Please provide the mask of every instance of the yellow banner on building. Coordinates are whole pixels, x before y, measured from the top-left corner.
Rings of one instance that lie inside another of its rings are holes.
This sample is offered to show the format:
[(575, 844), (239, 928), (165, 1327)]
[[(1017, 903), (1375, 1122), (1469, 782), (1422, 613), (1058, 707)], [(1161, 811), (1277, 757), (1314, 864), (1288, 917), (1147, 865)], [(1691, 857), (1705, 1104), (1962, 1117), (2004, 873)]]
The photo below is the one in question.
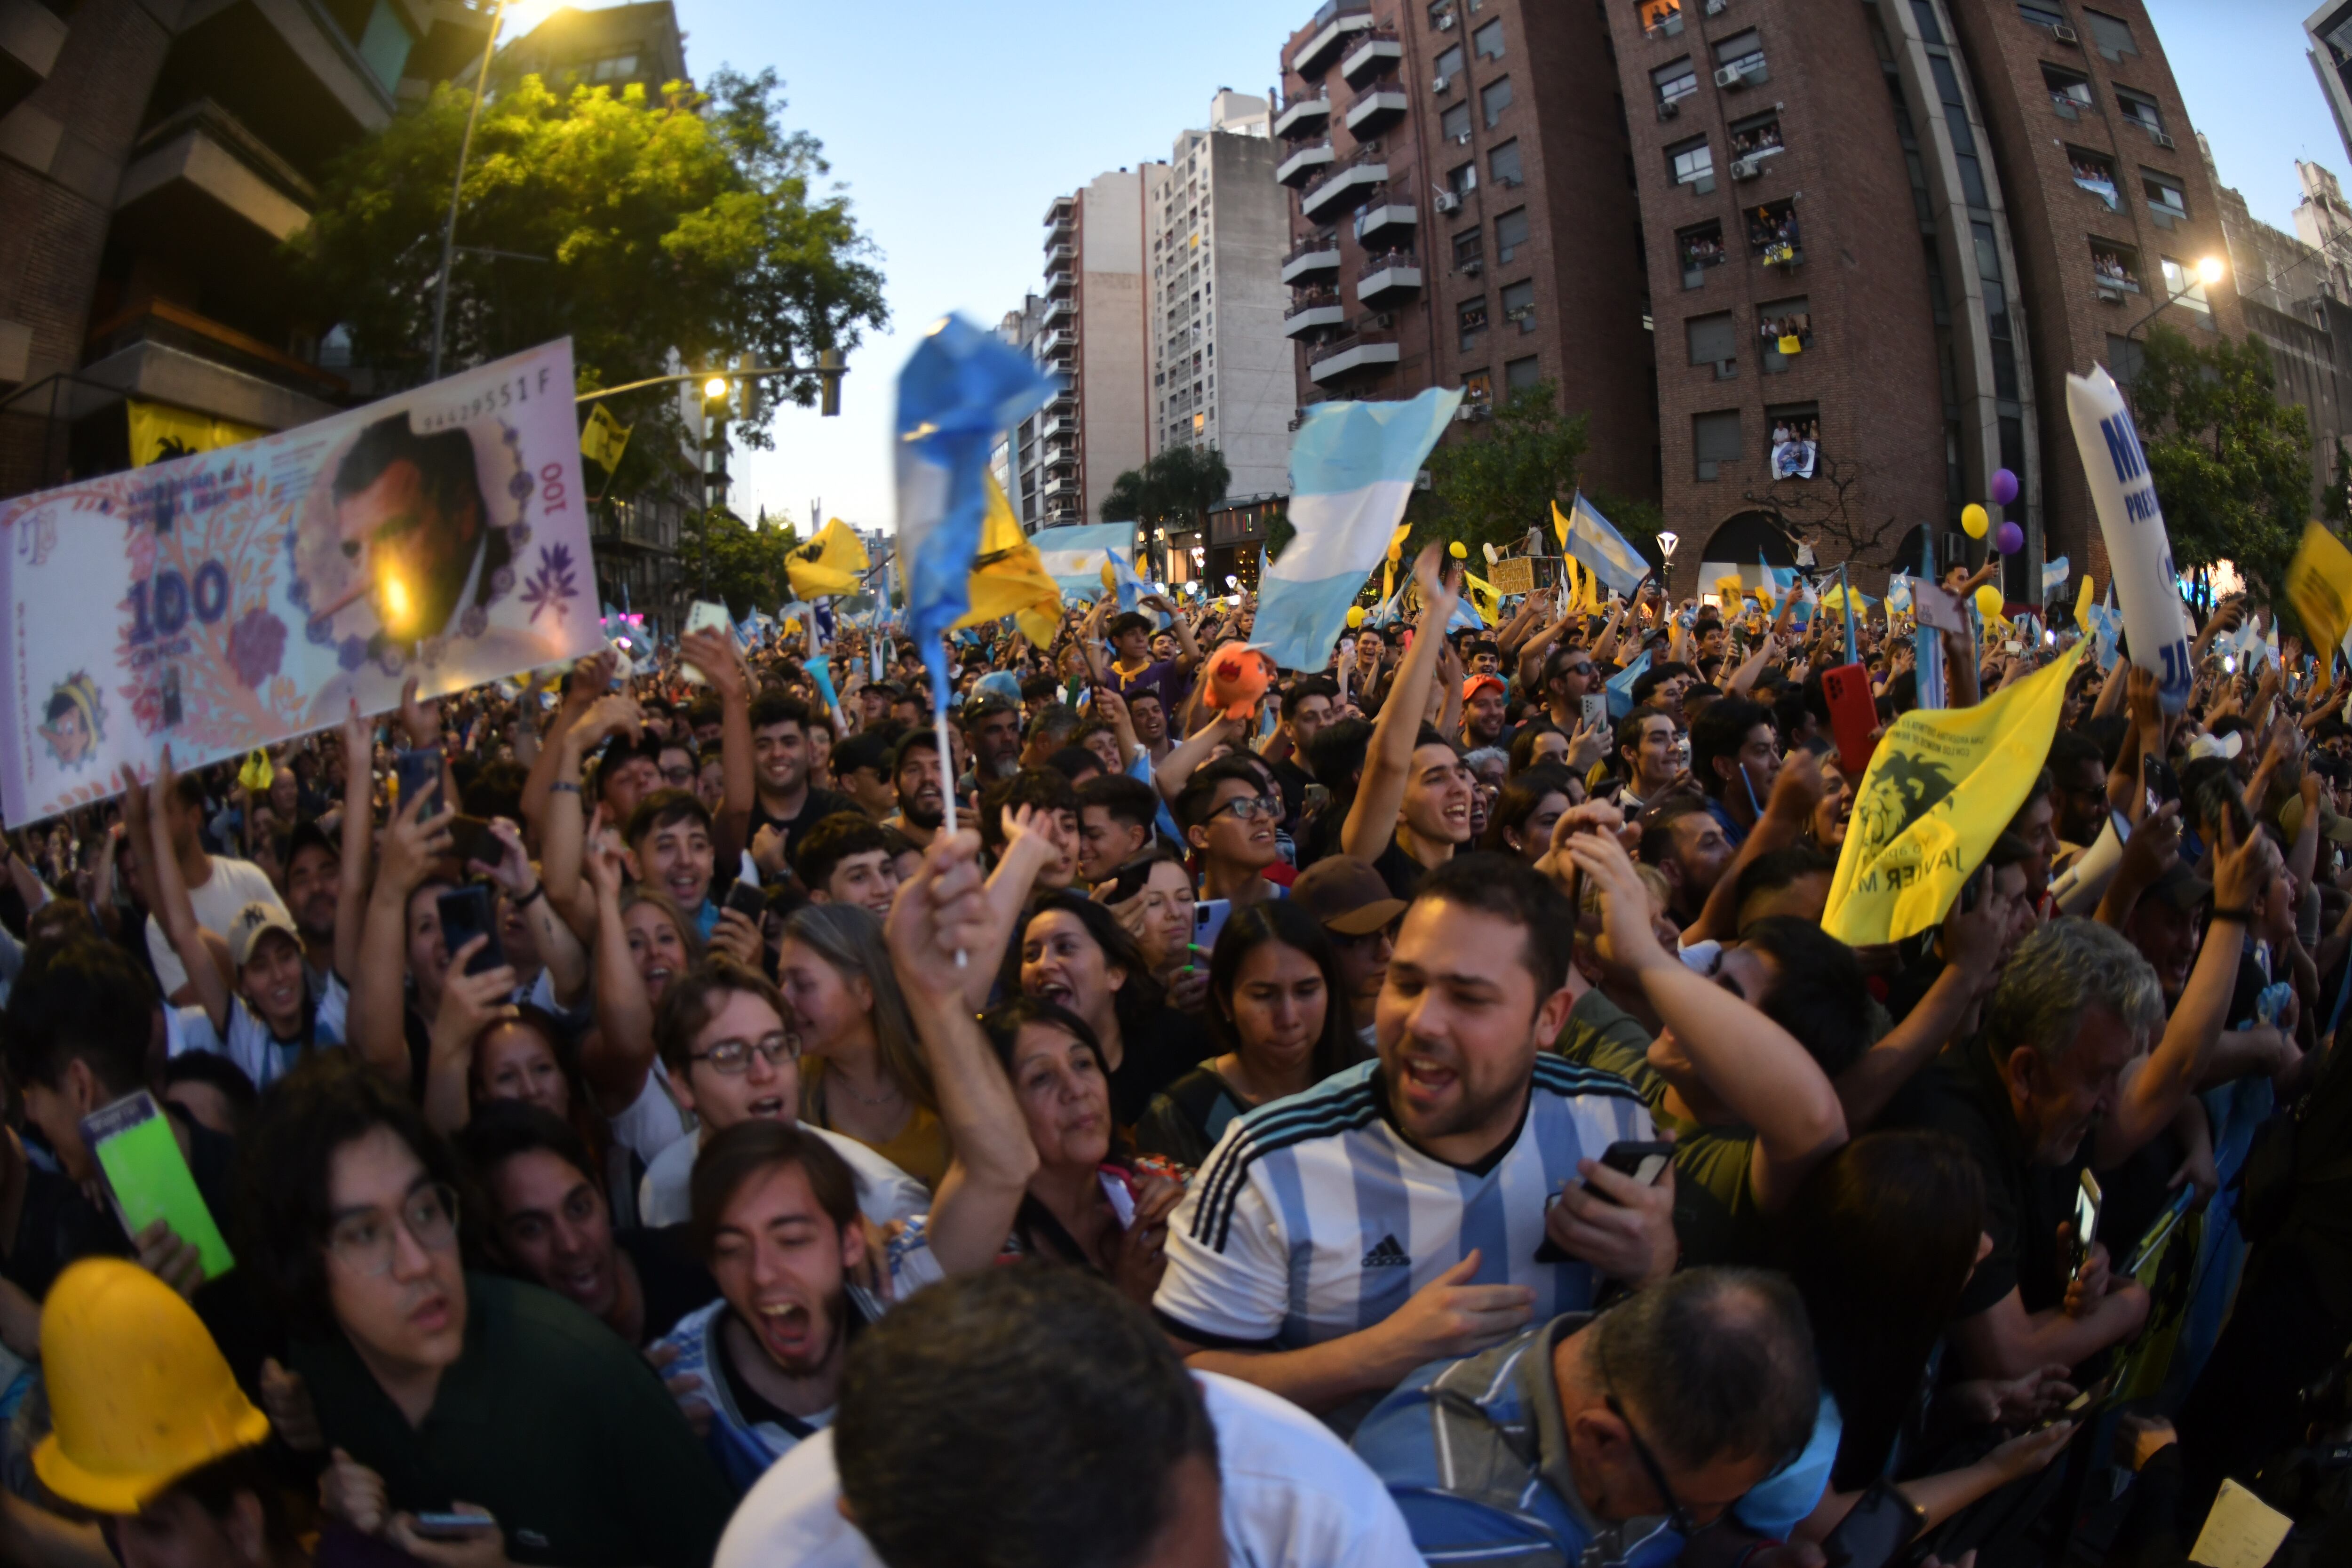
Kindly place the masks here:
[(2308, 523), (2305, 533), (2284, 577), (2284, 593), (2294, 608), (2315, 652), (2326, 650), (2330, 668), (2322, 671), (2323, 679), (2332, 672), (2332, 651), (2343, 644), (2348, 627), (2352, 627), (2352, 551), (2318, 521)]
[(1862, 781), (1822, 922), (1824, 931), (1853, 946), (1875, 945), (1901, 940), (1940, 923), (1963, 886), (2019, 809), (2046, 758), (2057, 725), (2068, 678), (2090, 645), (2079, 641), (2050, 666), (1973, 707), (1906, 712), (1886, 731)]
[(137, 467), (240, 444), (269, 434), (268, 430), (166, 405), (126, 399), (132, 466)]

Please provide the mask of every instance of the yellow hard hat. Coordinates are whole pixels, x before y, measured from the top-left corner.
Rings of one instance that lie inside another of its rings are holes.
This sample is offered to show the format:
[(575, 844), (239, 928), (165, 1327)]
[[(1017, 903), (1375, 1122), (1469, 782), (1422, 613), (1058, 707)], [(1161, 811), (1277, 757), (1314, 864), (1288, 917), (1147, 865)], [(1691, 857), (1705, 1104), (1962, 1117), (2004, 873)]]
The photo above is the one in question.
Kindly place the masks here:
[(35, 1448), (33, 1465), (40, 1479), (60, 1499), (105, 1514), (134, 1514), (182, 1476), (268, 1438), (270, 1423), (240, 1391), (225, 1359), (193, 1308), (163, 1281), (141, 1268), (120, 1259), (94, 1258), (74, 1263), (57, 1279), (43, 1305), (39, 1343), (54, 1429)]

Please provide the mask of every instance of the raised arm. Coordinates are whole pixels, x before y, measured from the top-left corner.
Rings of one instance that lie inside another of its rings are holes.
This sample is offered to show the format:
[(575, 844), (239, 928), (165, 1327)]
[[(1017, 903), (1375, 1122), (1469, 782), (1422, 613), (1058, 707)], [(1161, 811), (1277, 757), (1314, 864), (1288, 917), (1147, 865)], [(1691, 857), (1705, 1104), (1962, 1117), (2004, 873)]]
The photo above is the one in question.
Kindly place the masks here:
[(594, 890), (597, 921), (592, 949), (596, 1026), (583, 1047), (582, 1069), (603, 1110), (610, 1116), (623, 1112), (641, 1096), (656, 1058), (652, 1005), (629, 942), (620, 907), (623, 869), (617, 849), (601, 844), (591, 850), (587, 870)]
[(1412, 759), (1444, 642), (1444, 631), (1459, 593), (1459, 571), (1440, 572), (1445, 561), (1443, 547), (1433, 542), (1423, 549), (1413, 569), (1423, 604), (1415, 636), (1375, 725), (1367, 752), (1362, 778), (1341, 832), (1341, 852), (1369, 861), (1383, 853), (1392, 838), (1410, 776)]
[(1801, 747), (1784, 761), (1758, 823), (1717, 880), (1696, 919), (1682, 934), (1685, 945), (1706, 940), (1732, 940), (1737, 934), (1738, 878), (1747, 866), (1760, 856), (1797, 842), (1811, 823), (1813, 812), (1827, 792), (1819, 759)]
[(1198, 668), (1202, 658), (1202, 652), (1190, 626), (1166, 598), (1157, 593), (1142, 595), (1139, 603), (1153, 607), (1168, 615), (1180, 648), (1179, 658), (1175, 661), (1180, 668), (1188, 673)]
[(935, 1193), (926, 1237), (943, 1271), (953, 1274), (992, 1264), (1003, 1247), (1038, 1159), (1013, 1090), (975, 1022), (955, 964), (956, 955), (987, 952), (996, 922), (979, 873), (977, 834), (963, 829), (953, 836), (939, 835), (925, 852), (922, 868), (898, 893), (885, 929), (893, 968), (930, 1068), (942, 1122), (952, 1151), (950, 1163)]
[(562, 742), (568, 731), (610, 688), (617, 665), (617, 657), (609, 649), (574, 663), (570, 683), (544, 732), (539, 736), (522, 792), (520, 807), (528, 834), (535, 843), (543, 833), (542, 819), (551, 787), (556, 780)]
[(1658, 1016), (1731, 1114), (1757, 1133), (1750, 1166), (1751, 1184), (1759, 1207), (1773, 1213), (1786, 1204), (1807, 1172), (1847, 1140), (1846, 1125), (1837, 1095), (1821, 1068), (1793, 1037), (1734, 991), (1701, 977), (1659, 943), (1651, 922), (1649, 898), (1631, 858), (1614, 838), (1598, 833), (1575, 835), (1566, 846), (1570, 858), (1601, 889), (1605, 938), (1613, 962), (1633, 972)]
[(125, 813), (130, 834), (145, 863), (152, 867), (151, 879), (158, 908), (153, 911), (181, 961), (195, 995), (219, 1037), (226, 1037), (232, 1008), (232, 980), (223, 973), (211, 950), (206, 946), (171, 843), (164, 806), (176, 780), (167, 745), (151, 784), (142, 785), (129, 764), (122, 769)]
[(1963, 911), (1956, 905), (1946, 915), (1937, 943), (1945, 968), (1905, 1018), (1838, 1076), (1835, 1085), (1850, 1133), (1858, 1135), (1874, 1123), (1896, 1091), (1943, 1048), (1993, 973), (2003, 934), (1989, 898), (1990, 872), (1979, 871), (1979, 893), (1974, 909)]
[(581, 875), (586, 822), (581, 775), (587, 752), (616, 733), (641, 734), (643, 720), (637, 702), (626, 696), (616, 694), (602, 698), (551, 749), (558, 754), (541, 831), (541, 874), (554, 909), (582, 935), (594, 929), (594, 904)]
[(438, 795), (439, 781), (428, 781), (395, 815), (383, 835), (382, 863), (368, 897), (360, 952), (352, 973), (347, 1013), (349, 1047), (405, 1093), (410, 1083), (411, 1068), (404, 1032), (407, 904), (410, 894), (424, 881), (435, 859), (452, 849), (447, 812), (419, 821), (419, 813)]
[(1218, 716), (1175, 747), (1154, 768), (1154, 782), (1164, 798), (1171, 802), (1181, 794), (1191, 773), (1202, 764), (1214, 747), (1222, 742), (1244, 743), (1242, 722)]
[(337, 901), (337, 916), (332, 959), (335, 973), (348, 984), (357, 967), (369, 892), (373, 837), (373, 721), (362, 716), (353, 699), (341, 731), (345, 755), (344, 795), (340, 833), (341, 848)]
[(749, 713), (749, 679), (730, 634), (715, 628), (706, 628), (681, 638), (681, 649), (705, 675), (706, 684), (720, 700), (722, 718), (722, 770), (725, 797), (713, 826), (714, 864), (724, 873), (738, 866), (741, 850), (749, 846), (750, 824), (755, 801), (754, 746)]
[(972, 1012), (985, 1006), (997, 978), (996, 961), (1003, 955), (1038, 874), (1057, 852), (1041, 830), (1047, 819), (1026, 805), (1002, 814), (1005, 845), (985, 885), (983, 901), (985, 924), (978, 932), (979, 945), (965, 950), (966, 963), (958, 972), (957, 988)]

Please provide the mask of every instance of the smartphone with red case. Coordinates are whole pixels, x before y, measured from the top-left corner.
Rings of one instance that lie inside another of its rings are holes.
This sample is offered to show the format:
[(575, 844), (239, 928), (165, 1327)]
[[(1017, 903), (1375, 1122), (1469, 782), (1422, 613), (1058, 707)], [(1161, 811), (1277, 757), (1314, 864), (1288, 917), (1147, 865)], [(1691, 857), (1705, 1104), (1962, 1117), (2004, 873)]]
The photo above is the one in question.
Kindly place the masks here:
[(1859, 777), (1875, 749), (1872, 732), (1878, 728), (1875, 700), (1867, 668), (1859, 663), (1835, 667), (1822, 672), (1823, 694), (1830, 713), (1832, 731), (1839, 751), (1839, 765), (1849, 776)]

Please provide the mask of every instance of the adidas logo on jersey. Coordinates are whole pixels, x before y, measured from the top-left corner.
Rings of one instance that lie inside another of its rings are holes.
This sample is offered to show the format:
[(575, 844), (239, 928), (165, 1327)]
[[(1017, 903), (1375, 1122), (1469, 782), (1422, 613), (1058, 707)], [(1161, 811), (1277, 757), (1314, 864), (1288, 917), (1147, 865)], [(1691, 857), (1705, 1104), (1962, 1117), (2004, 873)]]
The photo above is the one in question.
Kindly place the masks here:
[(1361, 1266), (1366, 1268), (1383, 1267), (1410, 1267), (1412, 1259), (1392, 1235), (1386, 1235), (1362, 1257)]

